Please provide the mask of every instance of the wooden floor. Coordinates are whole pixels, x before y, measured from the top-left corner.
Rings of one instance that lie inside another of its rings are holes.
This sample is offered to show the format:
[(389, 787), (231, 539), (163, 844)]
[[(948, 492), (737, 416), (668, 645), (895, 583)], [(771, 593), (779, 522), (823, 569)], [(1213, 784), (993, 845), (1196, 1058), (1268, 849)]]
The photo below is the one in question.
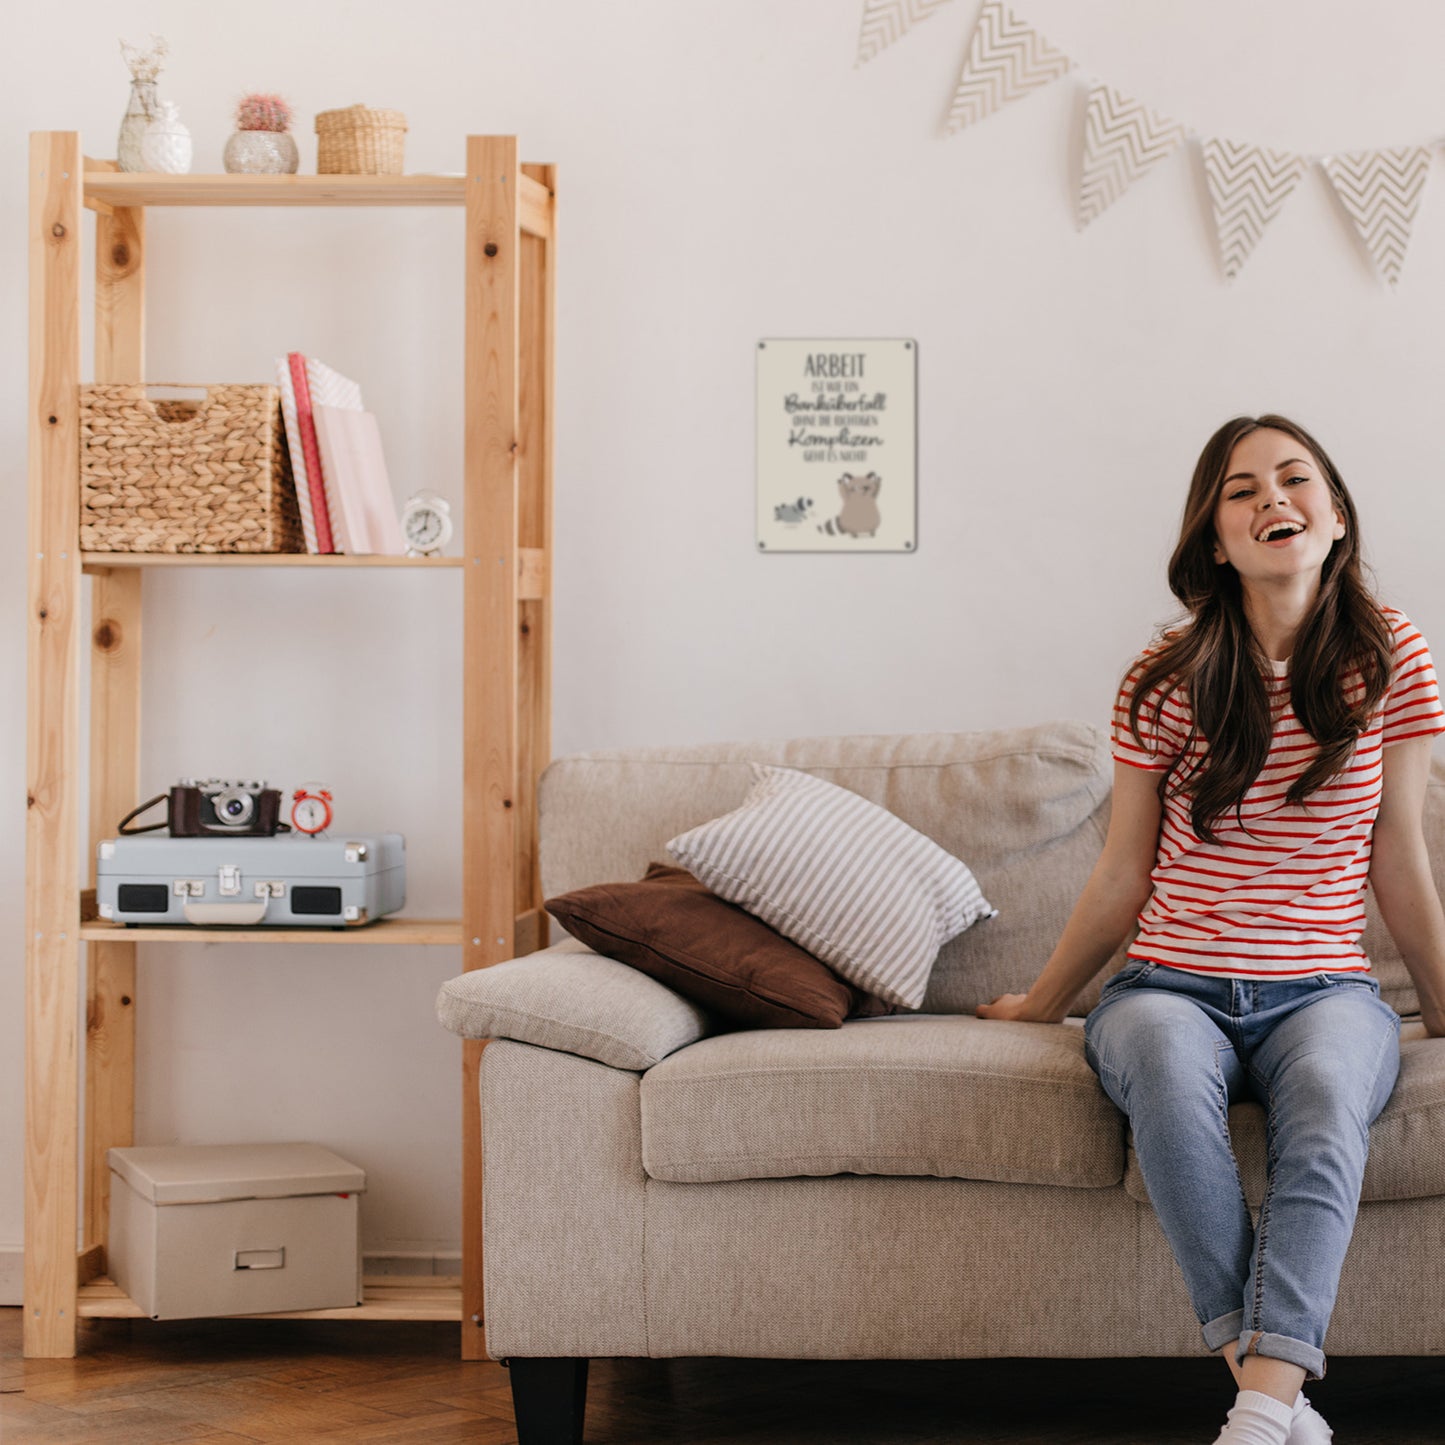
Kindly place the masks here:
[[(457, 1357), (456, 1325), (245, 1321), (160, 1324), (110, 1320), (85, 1323), (82, 1355), (70, 1361), (23, 1361), (19, 1310), (0, 1308), (0, 1442), (42, 1445), (336, 1441), (507, 1444), (514, 1442), (507, 1371), (495, 1363), (464, 1364)], [(1209, 1445), (1234, 1395), (1224, 1364), (1202, 1359), (1129, 1361), (789, 1362), (769, 1360), (595, 1361), (591, 1368), (586, 1438), (590, 1445), (841, 1445)], [(1441, 1445), (1445, 1440), (1445, 1360), (1340, 1358), (1310, 1393), (1336, 1431), (1336, 1445)]]

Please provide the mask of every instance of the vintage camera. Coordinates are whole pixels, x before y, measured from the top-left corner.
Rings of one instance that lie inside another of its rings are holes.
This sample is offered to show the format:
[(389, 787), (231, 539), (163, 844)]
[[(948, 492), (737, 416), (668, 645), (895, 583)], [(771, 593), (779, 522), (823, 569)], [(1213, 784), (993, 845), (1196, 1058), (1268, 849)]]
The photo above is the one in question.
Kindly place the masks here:
[(281, 795), (279, 790), (267, 788), (264, 782), (182, 779), (169, 793), (169, 826), (172, 837), (214, 834), (264, 836), (274, 835), (279, 829)]
[[(167, 828), (172, 837), (225, 836), (268, 836), (290, 831), (289, 825), (280, 822), (281, 793), (262, 782), (182, 779), (166, 794), (158, 795), (134, 810), (119, 824), (118, 832), (128, 835)], [(134, 818), (163, 802), (167, 805), (167, 821), (139, 827), (132, 825)]]

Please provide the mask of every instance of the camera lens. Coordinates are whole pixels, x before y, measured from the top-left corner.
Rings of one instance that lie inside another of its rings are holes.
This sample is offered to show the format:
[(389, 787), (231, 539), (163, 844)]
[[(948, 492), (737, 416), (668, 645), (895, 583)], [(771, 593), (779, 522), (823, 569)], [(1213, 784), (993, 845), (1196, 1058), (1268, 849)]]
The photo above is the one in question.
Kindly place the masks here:
[(214, 806), (217, 817), (229, 825), (242, 826), (250, 820), (253, 809), (252, 795), (233, 789), (218, 794)]

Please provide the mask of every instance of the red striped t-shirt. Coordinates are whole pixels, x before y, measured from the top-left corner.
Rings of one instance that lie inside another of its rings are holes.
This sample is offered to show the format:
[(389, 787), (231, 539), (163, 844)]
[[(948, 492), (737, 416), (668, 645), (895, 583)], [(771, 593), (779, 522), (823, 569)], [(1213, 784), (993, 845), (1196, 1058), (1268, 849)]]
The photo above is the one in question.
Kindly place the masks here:
[[(1291, 706), (1287, 663), (1275, 662), (1266, 683), (1274, 726), (1266, 764), (1243, 798), (1240, 822), (1231, 808), (1213, 824), (1220, 843), (1207, 845), (1193, 831), (1187, 794), (1170, 793), (1164, 805), (1151, 897), (1139, 917), (1139, 933), (1129, 955), (1200, 974), (1234, 978), (1300, 978), (1323, 972), (1367, 971), (1370, 965), (1360, 945), (1373, 827), (1381, 799), (1383, 749), (1392, 744), (1445, 731), (1445, 712), (1427, 643), (1411, 622), (1395, 608), (1381, 608), (1395, 639), (1390, 688), (1343, 770), (1300, 805), (1285, 802), (1286, 792), (1318, 753), (1318, 746), (1298, 721)], [(1159, 686), (1145, 700), (1139, 719), (1142, 748), (1129, 729), (1129, 705), (1149, 649), (1131, 666), (1118, 695), (1113, 716), (1113, 757), (1135, 767), (1162, 773), (1184, 749), (1193, 722), (1186, 688), (1177, 688), (1155, 715)], [(1364, 685), (1358, 668), (1345, 676), (1346, 698), (1358, 698)], [(1197, 737), (1184, 764), (1185, 769), (1208, 749)]]

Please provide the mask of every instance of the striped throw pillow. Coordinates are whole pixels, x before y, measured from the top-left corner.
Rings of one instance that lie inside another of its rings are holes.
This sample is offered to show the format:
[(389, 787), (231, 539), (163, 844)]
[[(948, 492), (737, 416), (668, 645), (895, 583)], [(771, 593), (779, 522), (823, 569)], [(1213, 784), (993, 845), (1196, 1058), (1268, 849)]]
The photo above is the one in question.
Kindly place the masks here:
[(753, 764), (755, 781), (739, 809), (681, 834), (667, 843), (668, 852), (717, 895), (746, 909), (827, 964), (849, 982), (892, 1003), (914, 1009), (920, 1007), (941, 945), (981, 919), (996, 916), (967, 866), (893, 814), (845, 788), (798, 770)]

